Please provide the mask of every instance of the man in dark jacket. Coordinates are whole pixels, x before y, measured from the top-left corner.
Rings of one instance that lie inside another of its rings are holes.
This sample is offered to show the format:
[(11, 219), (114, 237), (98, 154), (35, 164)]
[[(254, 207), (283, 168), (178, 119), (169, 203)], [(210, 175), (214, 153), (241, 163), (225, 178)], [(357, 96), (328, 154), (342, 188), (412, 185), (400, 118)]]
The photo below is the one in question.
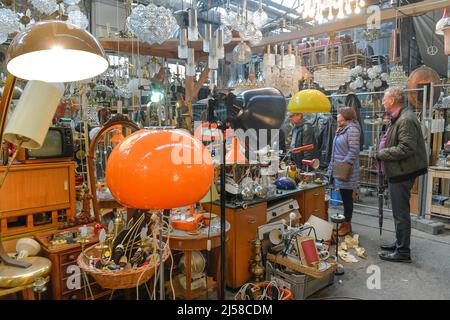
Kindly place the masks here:
[(291, 158), (299, 168), (305, 169), (305, 167), (302, 163), (302, 159), (312, 159), (317, 158), (316, 151), (317, 146), (315, 133), (313, 128), (311, 124), (303, 120), (303, 113), (291, 113), (290, 116), (292, 126), (292, 130), (290, 136), (290, 144), (286, 146), (292, 149), (311, 144), (312, 144), (316, 147), (311, 150), (303, 151), (299, 153), (292, 154)]
[(391, 200), (396, 233), (396, 242), (392, 244), (380, 246), (384, 250), (391, 251), (380, 254), (380, 258), (387, 261), (410, 262), (410, 237), (411, 233), (410, 204), (411, 189), (417, 177), (426, 173), (428, 165), (427, 155), (424, 139), (419, 121), (413, 111), (408, 108), (404, 108), (404, 99), (403, 90), (399, 88), (389, 88), (384, 95), (384, 105), (385, 109), (391, 116), (391, 124), (387, 129), (380, 142), (377, 158), (381, 163), (382, 169), (387, 178)]

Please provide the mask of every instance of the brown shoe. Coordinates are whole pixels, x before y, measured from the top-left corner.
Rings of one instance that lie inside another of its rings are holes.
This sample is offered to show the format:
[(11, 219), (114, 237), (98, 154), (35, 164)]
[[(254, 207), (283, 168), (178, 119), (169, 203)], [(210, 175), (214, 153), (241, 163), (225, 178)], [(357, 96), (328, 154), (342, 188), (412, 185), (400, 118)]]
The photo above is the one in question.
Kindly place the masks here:
[(351, 222), (343, 222), (340, 227), (338, 233), (338, 234), (340, 237), (344, 236), (348, 234), (352, 231)]

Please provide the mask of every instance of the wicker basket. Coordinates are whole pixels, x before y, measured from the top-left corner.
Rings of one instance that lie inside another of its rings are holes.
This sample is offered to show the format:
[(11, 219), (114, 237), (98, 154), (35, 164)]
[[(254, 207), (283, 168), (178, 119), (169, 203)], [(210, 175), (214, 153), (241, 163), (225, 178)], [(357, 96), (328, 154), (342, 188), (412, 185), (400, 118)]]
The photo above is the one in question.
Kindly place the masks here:
[[(159, 264), (151, 263), (147, 265), (144, 265), (138, 268), (134, 268), (126, 270), (105, 270), (89, 267), (89, 256), (98, 257), (101, 255), (101, 251), (93, 246), (88, 248), (78, 256), (77, 262), (78, 266), (94, 278), (97, 283), (103, 288), (116, 290), (134, 288), (148, 281), (154, 276), (155, 272), (159, 266)], [(169, 256), (169, 249), (166, 245), (163, 257), (164, 262)]]

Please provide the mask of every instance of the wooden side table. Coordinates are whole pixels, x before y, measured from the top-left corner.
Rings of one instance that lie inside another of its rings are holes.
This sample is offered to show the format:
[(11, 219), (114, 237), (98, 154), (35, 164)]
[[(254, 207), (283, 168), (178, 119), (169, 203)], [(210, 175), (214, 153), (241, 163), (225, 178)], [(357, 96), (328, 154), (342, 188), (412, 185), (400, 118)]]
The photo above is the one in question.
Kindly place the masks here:
[(425, 212), (427, 216), (433, 215), (433, 214), (446, 217), (446, 218), (450, 218), (450, 208), (445, 207), (441, 205), (435, 205), (432, 203), (433, 183), (433, 179), (450, 179), (450, 168), (438, 167), (433, 166), (429, 167), (428, 178), (427, 182), (428, 182), (427, 188), (426, 203), (426, 212)]
[[(185, 255), (186, 281), (185, 300), (191, 300), (191, 277), (192, 273), (191, 268), (192, 251), (198, 251), (207, 250), (208, 239), (211, 241), (211, 249), (219, 249), (221, 245), (220, 238), (220, 232), (210, 232), (210, 237), (208, 238), (208, 234), (202, 232), (198, 235), (191, 235), (186, 232), (174, 229), (170, 234), (169, 243), (170, 250), (183, 251)], [(222, 299), (220, 292), (221, 283), (220, 270), (220, 253), (219, 254), (219, 258), (216, 269), (217, 289), (216, 287), (218, 299)], [(230, 229), (230, 225), (227, 221), (226, 228), (227, 233)], [(202, 229), (207, 231), (207, 227)]]
[[(73, 276), (73, 269), (77, 270), (78, 266), (76, 261), (81, 251), (81, 245), (77, 243), (53, 246), (50, 241), (52, 239), (52, 235), (64, 231), (69, 231), (76, 232), (79, 227), (40, 234), (35, 237), (37, 241), (41, 244), (44, 256), (51, 260), (52, 264), (51, 278), (52, 298), (56, 300), (87, 300), (92, 299), (88, 290), (87, 295), (86, 296), (85, 288), (86, 284), (82, 277), (81, 280), (81, 288), (72, 288), (68, 286), (69, 277)], [(101, 288), (92, 277), (88, 276), (90, 286), (92, 290), (95, 299), (105, 298), (111, 295), (111, 291)], [(89, 243), (86, 244), (86, 247), (90, 246), (98, 242), (98, 236), (94, 235), (89, 238)], [(80, 270), (80, 272), (80, 278), (82, 275)]]

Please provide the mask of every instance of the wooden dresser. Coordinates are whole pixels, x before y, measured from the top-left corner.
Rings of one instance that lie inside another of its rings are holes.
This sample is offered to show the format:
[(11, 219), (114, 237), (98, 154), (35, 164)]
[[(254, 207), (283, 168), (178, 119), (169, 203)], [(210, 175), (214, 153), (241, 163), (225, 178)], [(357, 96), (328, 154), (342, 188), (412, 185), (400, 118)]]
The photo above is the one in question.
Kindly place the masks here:
[[(55, 300), (90, 300), (92, 298), (87, 287), (87, 298), (85, 294), (85, 283), (82, 276), (81, 270), (78, 266), (76, 261), (81, 251), (81, 245), (77, 243), (64, 245), (53, 246), (50, 242), (52, 235), (62, 230), (39, 234), (35, 237), (42, 247), (43, 255), (51, 260), (52, 264), (51, 279), (52, 298)], [(103, 289), (95, 282), (92, 277), (88, 276), (91, 289), (95, 299), (108, 299), (112, 291)], [(90, 246), (98, 242), (97, 236), (94, 236), (89, 239), (90, 241), (86, 246)], [(80, 274), (80, 286), (76, 288), (77, 275)], [(77, 231), (78, 227), (69, 229), (63, 231)]]
[[(27, 234), (32, 234), (42, 230), (55, 229), (61, 224), (61, 220), (63, 216), (70, 217), (74, 217), (76, 208), (75, 181), (75, 171), (73, 162), (61, 162), (57, 163), (25, 164), (13, 165), (7, 177), (3, 186), (0, 190), (0, 209), (1, 237), (9, 237)], [(5, 167), (0, 166), (0, 176), (4, 173)]]
[[(254, 240), (256, 239), (258, 227), (267, 223), (267, 208), (273, 204), (290, 198), (298, 201), (301, 218), (301, 222), (304, 223), (313, 215), (328, 221), (328, 216), (325, 201), (325, 190), (324, 186), (316, 185), (312, 185), (308, 188), (303, 190), (283, 191), (279, 195), (265, 200), (261, 199), (247, 202), (245, 208), (238, 204), (227, 202), (226, 207), (226, 219), (232, 227), (228, 233), (228, 240), (226, 250), (226, 278), (227, 286), (233, 288), (238, 288), (247, 282), (251, 280), (252, 275), (249, 270), (251, 263), (254, 258)], [(217, 201), (212, 204), (212, 209), (209, 204), (204, 204), (205, 209), (220, 215), (220, 206)]]

